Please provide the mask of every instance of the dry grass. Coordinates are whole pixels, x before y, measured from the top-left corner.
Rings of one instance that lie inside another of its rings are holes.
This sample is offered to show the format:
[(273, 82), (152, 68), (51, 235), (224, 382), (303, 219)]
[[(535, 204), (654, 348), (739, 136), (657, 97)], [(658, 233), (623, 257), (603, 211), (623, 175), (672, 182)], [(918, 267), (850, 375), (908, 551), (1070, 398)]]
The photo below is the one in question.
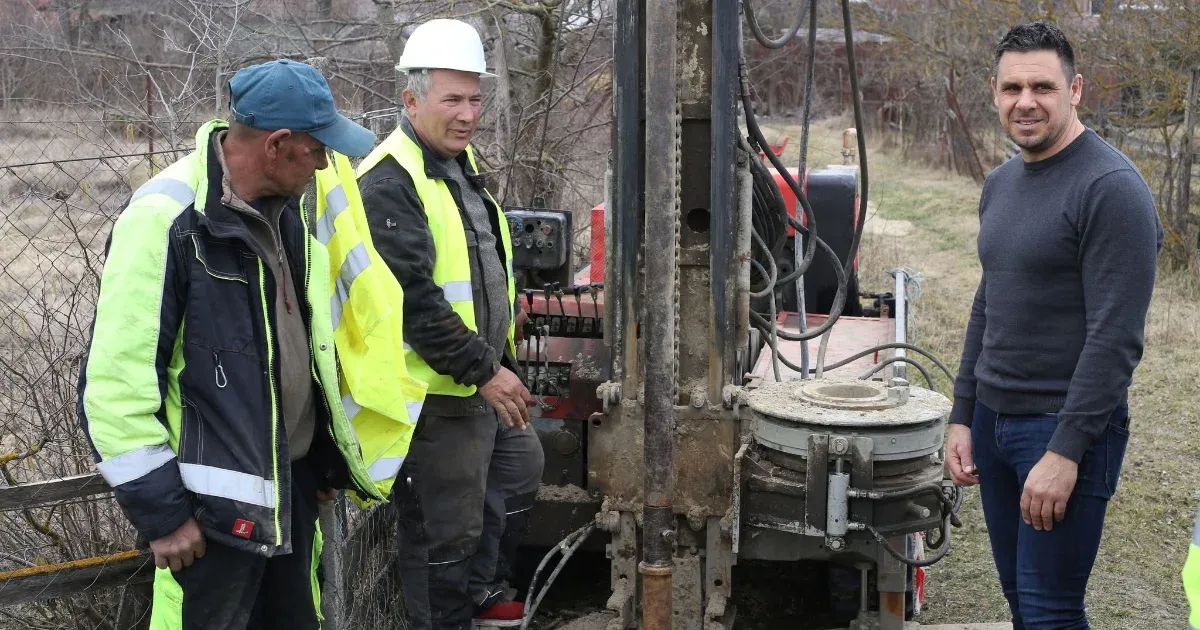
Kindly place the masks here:
[[(1200, 314), (1195, 307), (1200, 291), (1197, 269), (1160, 271), (1148, 322), (1145, 354), (1131, 387), (1132, 433), (1117, 494), (1110, 505), (1102, 546), (1089, 588), (1088, 600), (1090, 621), (1097, 630), (1155, 630), (1183, 625), (1188, 613), (1178, 576), (1187, 552), (1200, 490), (1200, 441), (1194, 397), (1200, 377)], [(864, 239), (860, 271), (866, 290), (891, 290), (892, 282), (884, 270), (904, 265), (925, 274), (924, 293), (916, 304), (917, 341), (957, 368), (963, 333), (980, 271), (975, 249), (979, 187), (966, 178), (920, 168), (883, 151), (870, 152), (871, 210), (878, 217), (912, 222), (913, 232), (903, 239), (869, 235)], [(962, 517), (965, 526), (957, 531), (952, 556), (931, 569), (923, 623), (1008, 621), (1010, 615), (998, 585), (977, 492), (968, 489)], [(846, 120), (816, 124), (818, 165), (836, 156), (837, 139)], [(799, 138), (798, 128), (790, 127), (793, 142)]]

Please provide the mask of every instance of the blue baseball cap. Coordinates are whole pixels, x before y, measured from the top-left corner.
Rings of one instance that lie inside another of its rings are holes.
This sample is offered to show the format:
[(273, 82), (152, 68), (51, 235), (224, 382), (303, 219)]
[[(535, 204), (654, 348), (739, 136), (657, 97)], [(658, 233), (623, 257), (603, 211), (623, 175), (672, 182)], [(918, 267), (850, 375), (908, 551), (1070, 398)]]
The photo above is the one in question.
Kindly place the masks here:
[(286, 59), (281, 59), (240, 69), (229, 81), (230, 107), (233, 120), (249, 127), (272, 131), (284, 129), (308, 134), (335, 151), (350, 157), (366, 156), (374, 146), (375, 136), (371, 131), (355, 123), (338, 112), (329, 85), (317, 69), (307, 64)]

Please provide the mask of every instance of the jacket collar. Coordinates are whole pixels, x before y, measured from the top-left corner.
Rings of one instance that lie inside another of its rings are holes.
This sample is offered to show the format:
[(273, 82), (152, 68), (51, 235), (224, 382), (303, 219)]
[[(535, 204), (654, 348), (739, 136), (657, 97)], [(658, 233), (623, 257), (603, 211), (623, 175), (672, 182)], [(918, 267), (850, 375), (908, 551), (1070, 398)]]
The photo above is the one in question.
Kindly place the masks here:
[[(429, 148), (417, 134), (407, 114), (401, 114), (400, 126), (406, 136), (420, 147), (423, 157), (423, 161), (426, 177), (433, 179), (449, 179), (450, 175), (442, 166), (443, 158)], [(465, 175), (477, 188), (482, 189), (485, 185), (485, 178), (473, 168), (465, 150), (454, 157), (462, 168)]]
[(220, 124), (207, 124), (197, 135), (197, 151), (201, 172), (206, 174), (206, 178), (202, 179), (203, 191), (197, 190), (198, 199), (203, 193), (204, 205), (202, 210), (198, 209), (200, 223), (205, 224), (212, 235), (219, 238), (234, 238), (244, 240), (250, 248), (260, 254), (257, 242), (239, 215), (223, 203), (224, 191), (224, 171), (216, 153), (221, 149), (213, 144), (219, 142), (219, 132), (229, 126), (222, 121), (214, 121)]

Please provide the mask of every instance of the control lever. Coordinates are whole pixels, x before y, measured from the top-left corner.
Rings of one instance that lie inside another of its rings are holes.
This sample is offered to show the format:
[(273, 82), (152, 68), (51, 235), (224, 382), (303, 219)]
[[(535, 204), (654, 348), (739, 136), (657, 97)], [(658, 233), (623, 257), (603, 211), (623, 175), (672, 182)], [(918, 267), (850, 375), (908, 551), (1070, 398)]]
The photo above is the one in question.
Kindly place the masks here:
[(562, 307), (561, 295), (562, 293), (558, 282), (554, 282), (546, 285), (546, 292), (547, 312), (549, 315), (551, 295), (556, 296), (560, 309), (560, 316), (550, 316), (550, 331), (551, 335), (557, 335), (562, 331), (565, 312)]
[[(582, 286), (574, 285), (571, 290), (575, 298), (576, 307), (576, 311), (574, 316), (568, 319), (567, 324), (567, 333), (573, 336), (581, 321), (584, 322), (580, 299), (582, 290)], [(590, 327), (585, 324), (585, 328), (590, 330)]]
[(595, 319), (595, 330), (598, 332), (603, 330), (603, 318), (598, 308), (598, 302), (597, 300), (599, 291), (603, 288), (603, 283), (592, 283), (588, 285), (588, 291), (591, 296), (593, 307), (593, 316)]
[(526, 312), (528, 320), (524, 328), (525, 336), (527, 340), (531, 339), (534, 335), (536, 330), (536, 324), (534, 320), (534, 299), (535, 293), (534, 289), (526, 288), (524, 292), (527, 304)]

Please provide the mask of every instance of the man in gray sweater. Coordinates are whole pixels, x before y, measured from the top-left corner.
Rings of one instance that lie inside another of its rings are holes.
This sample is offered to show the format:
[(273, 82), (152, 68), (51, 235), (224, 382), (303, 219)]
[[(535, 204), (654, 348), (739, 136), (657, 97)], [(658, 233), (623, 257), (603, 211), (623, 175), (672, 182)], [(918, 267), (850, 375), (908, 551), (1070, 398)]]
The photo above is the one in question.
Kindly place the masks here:
[(1002, 126), (1022, 152), (989, 174), (981, 196), (978, 250), (983, 271), (968, 325), (948, 433), (947, 466), (958, 485), (978, 484), (1001, 586), (1011, 608), (1015, 630), (1089, 629), (1084, 602), (1086, 586), (1099, 546), (1107, 504), (1116, 487), (1129, 434), (1127, 390), (1143, 351), (1144, 329), (1163, 232), (1149, 188), (1132, 162), (1080, 122), (1076, 109), (1082, 95), (1082, 77), (1076, 72), (1073, 48), (1059, 29), (1044, 22), (1014, 26), (997, 46), (992, 87)]

